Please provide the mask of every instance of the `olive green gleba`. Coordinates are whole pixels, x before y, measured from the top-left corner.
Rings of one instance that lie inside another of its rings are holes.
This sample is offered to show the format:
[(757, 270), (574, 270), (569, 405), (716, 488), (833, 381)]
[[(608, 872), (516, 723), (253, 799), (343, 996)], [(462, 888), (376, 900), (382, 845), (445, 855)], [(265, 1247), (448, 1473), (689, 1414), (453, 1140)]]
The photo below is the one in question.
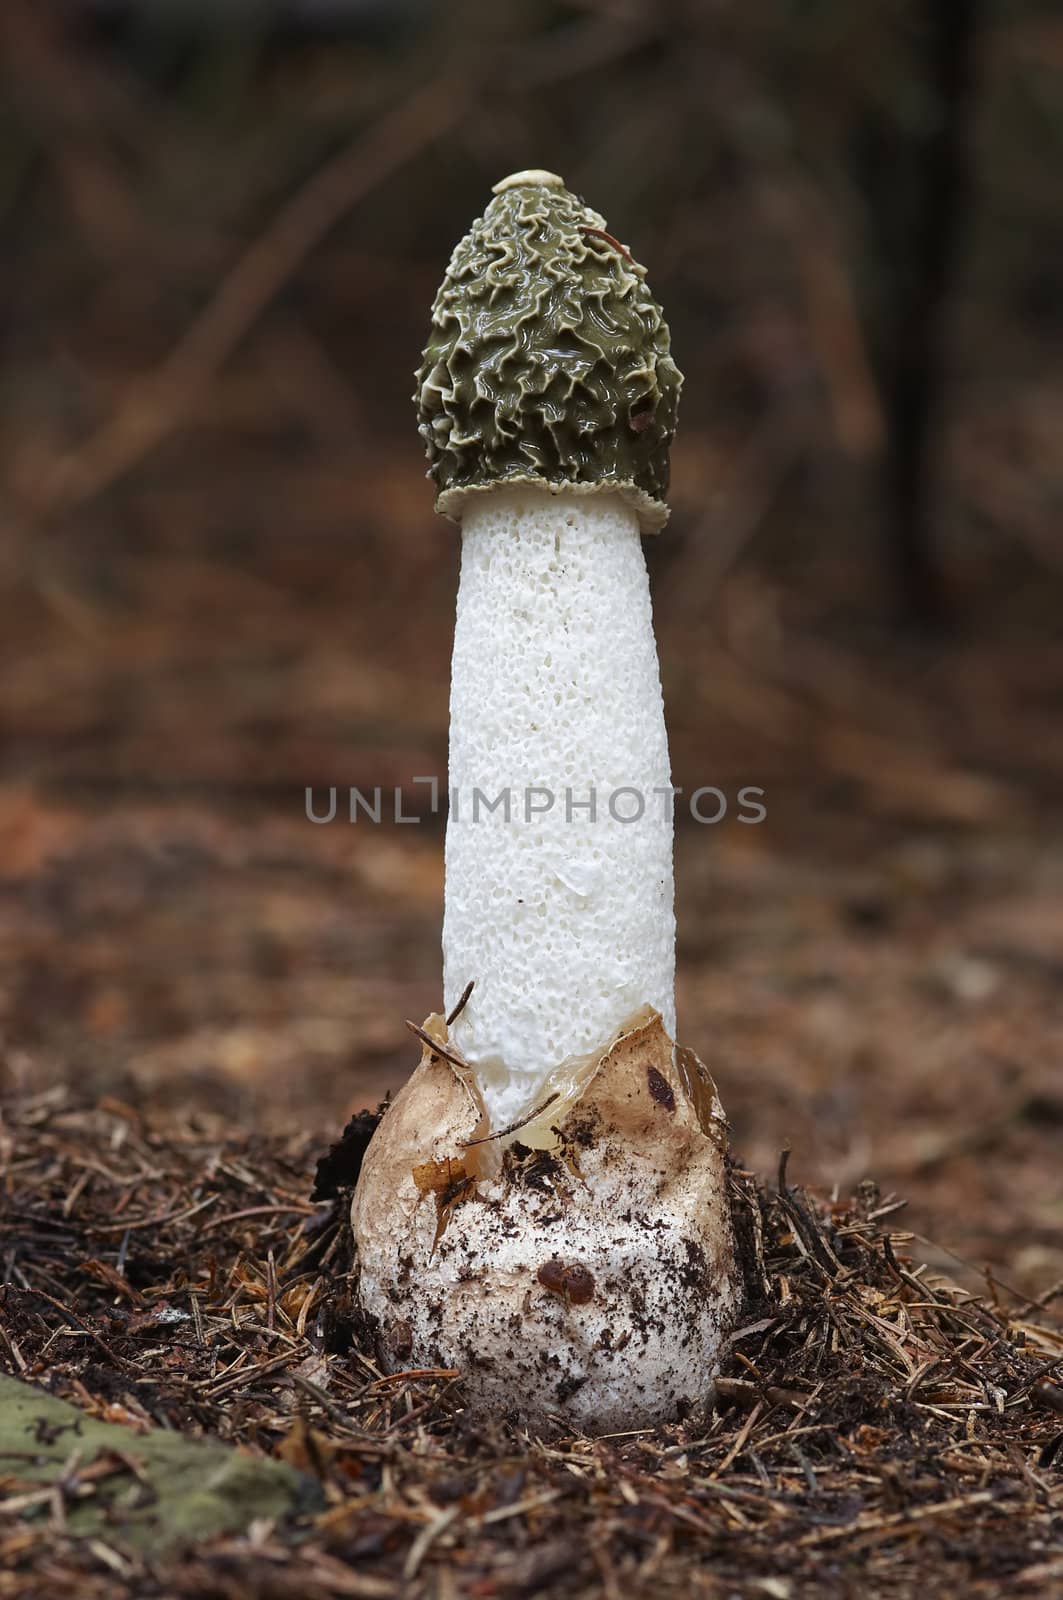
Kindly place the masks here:
[(644, 534), (656, 531), (667, 521), (668, 451), (674, 434), (682, 376), (671, 357), (669, 330), (646, 282), (646, 271), (608, 231), (601, 215), (585, 206), (553, 173), (527, 170), (498, 183), (493, 201), (454, 250), (432, 310), (431, 334), (417, 378), (418, 419), (437, 489), (436, 510), (458, 521), (468, 495), (500, 485), (531, 484), (555, 490), (614, 489), (636, 508)]

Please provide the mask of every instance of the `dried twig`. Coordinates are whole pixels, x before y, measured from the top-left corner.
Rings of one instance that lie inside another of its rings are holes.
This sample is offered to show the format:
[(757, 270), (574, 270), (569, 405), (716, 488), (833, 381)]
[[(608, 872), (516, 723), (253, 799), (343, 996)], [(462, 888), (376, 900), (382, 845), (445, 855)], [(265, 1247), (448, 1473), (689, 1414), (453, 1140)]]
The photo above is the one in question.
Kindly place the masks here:
[(470, 979), (454, 1007), (445, 1019), (448, 1027), (454, 1023), (464, 1010), (474, 990), (475, 980)]
[(462, 1142), (464, 1149), (506, 1137), (518, 1131), (534, 1121), (559, 1099), (559, 1092), (555, 1091), (534, 1108), (506, 1126), (487, 1135)]
[(471, 1067), (453, 1047), (441, 1043), (418, 1024), (407, 1018), (405, 1025), (430, 1051), (434, 1055), (446, 1060), (461, 1073), (466, 1076), (471, 1073)]

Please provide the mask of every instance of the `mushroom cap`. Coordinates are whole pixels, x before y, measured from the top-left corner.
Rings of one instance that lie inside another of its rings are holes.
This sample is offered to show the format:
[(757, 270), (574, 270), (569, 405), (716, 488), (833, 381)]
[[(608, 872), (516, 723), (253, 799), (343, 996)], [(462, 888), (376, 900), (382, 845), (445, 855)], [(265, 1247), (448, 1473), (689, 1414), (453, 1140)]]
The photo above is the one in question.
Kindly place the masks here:
[(415, 401), (441, 513), (459, 522), (467, 496), (501, 485), (534, 484), (554, 490), (619, 492), (637, 508), (643, 533), (657, 531), (666, 522), (669, 460), (682, 377), (671, 356), (669, 330), (646, 282), (646, 270), (608, 233), (602, 216), (587, 207), (553, 173), (531, 170), (510, 175), (495, 186), (493, 200), (455, 249), (433, 307), (430, 335), (417, 376)]
[[(460, 1369), (469, 1413), (475, 1418), (509, 1415), (539, 1434), (624, 1430), (703, 1413), (712, 1399), (722, 1346), (736, 1313), (732, 1235), (727, 1197), (726, 1127), (710, 1076), (691, 1051), (675, 1051), (657, 1013), (646, 1008), (601, 1056), (578, 1096), (515, 1134), (499, 1163), (499, 1140), (470, 1145), (484, 1133), (476, 1091), (442, 1058), (426, 1050), (420, 1065), (386, 1114), (366, 1153), (351, 1213), (358, 1254), (358, 1297), (386, 1371), (416, 1366)], [(426, 1028), (442, 1042), (442, 1018), (430, 1018)]]

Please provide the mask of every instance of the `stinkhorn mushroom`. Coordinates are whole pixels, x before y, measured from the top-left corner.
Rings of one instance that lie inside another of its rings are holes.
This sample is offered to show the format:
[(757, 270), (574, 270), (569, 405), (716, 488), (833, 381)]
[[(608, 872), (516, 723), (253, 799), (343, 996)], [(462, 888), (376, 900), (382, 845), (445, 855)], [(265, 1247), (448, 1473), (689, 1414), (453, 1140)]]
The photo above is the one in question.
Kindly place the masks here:
[(366, 1153), (353, 1204), (360, 1306), (385, 1367), (459, 1368), (473, 1413), (511, 1414), (536, 1431), (628, 1429), (693, 1413), (708, 1404), (737, 1299), (726, 1181), (726, 1127), (710, 1076), (694, 1054), (675, 1047), (672, 787), (642, 536), (661, 528), (680, 383), (663, 317), (633, 256), (553, 173), (526, 170), (499, 182), (487, 211), (455, 249), (436, 300), (416, 398), (440, 511), (462, 525), (462, 558), (453, 659), (443, 959), (446, 1012), (426, 1019), (421, 1063), (384, 1117)]

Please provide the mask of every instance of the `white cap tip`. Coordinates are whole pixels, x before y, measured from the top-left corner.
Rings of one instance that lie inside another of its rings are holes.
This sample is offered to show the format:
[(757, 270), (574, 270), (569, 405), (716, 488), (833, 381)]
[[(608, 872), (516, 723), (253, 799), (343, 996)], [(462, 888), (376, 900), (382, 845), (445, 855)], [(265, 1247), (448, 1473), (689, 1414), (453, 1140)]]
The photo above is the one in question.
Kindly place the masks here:
[(493, 186), (492, 193), (499, 194), (515, 187), (535, 185), (559, 189), (565, 188), (563, 179), (556, 174), (542, 169), (526, 169), (507, 176)]

